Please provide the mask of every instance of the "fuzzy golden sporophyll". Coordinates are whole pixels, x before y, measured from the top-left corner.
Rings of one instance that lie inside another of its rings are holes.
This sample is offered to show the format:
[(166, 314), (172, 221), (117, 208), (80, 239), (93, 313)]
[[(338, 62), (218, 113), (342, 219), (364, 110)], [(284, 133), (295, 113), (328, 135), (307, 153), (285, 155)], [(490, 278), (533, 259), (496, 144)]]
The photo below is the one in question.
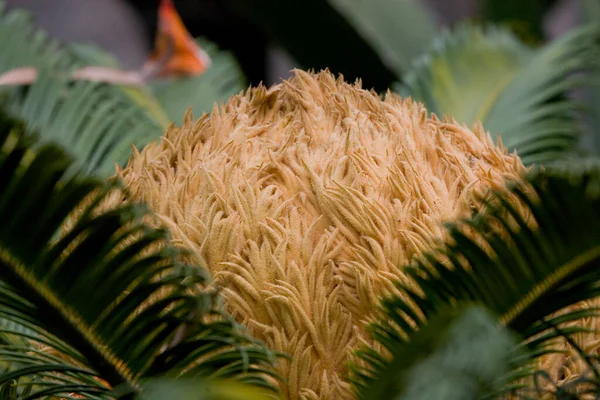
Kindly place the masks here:
[(423, 106), (389, 93), (384, 100), (356, 84), (348, 84), (326, 72), (315, 74), (297, 71), (293, 78), (269, 89), (259, 86), (229, 100), (224, 106), (194, 122), (189, 114), (181, 128), (170, 128), (163, 139), (134, 154), (129, 163), (120, 173), (135, 198), (149, 203), (158, 216), (156, 222), (171, 228), (175, 243), (194, 250), (193, 261), (208, 267), (224, 294), (229, 311), (257, 337), (265, 341), (272, 349), (290, 354), (291, 360), (282, 362), (279, 371), (287, 382), (282, 388), (285, 399), (350, 399), (354, 397), (346, 378), (345, 365), (352, 349), (368, 339), (363, 327), (374, 318), (379, 297), (393, 288), (392, 281), (402, 278), (401, 266), (444, 234), (440, 222), (469, 214), (474, 206), (474, 195), (502, 185), (505, 178), (515, 179), (525, 170), (518, 157), (495, 145), (480, 125), (470, 130), (453, 122), (430, 118)]

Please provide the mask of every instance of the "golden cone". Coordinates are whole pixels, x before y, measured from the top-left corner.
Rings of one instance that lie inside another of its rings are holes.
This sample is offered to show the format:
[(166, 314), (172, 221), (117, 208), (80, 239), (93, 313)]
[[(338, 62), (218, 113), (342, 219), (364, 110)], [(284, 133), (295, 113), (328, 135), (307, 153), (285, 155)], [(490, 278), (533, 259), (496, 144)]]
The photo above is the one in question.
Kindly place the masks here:
[(175, 242), (194, 251), (191, 261), (207, 266), (223, 292), (229, 311), (257, 337), (263, 340), (273, 349), (291, 355), (291, 360), (281, 362), (279, 371), (288, 384), (282, 387), (283, 399), (354, 399), (344, 368), (353, 350), (363, 341), (370, 343), (363, 328), (375, 316), (378, 299), (403, 275), (400, 267), (444, 235), (441, 222), (469, 215), (474, 207), (474, 195), (503, 185), (505, 178), (514, 179), (525, 171), (519, 158), (496, 145), (479, 124), (471, 130), (450, 120), (445, 122), (429, 116), (424, 106), (389, 93), (383, 101), (377, 94), (335, 78), (328, 71), (316, 74), (296, 71), (293, 78), (269, 89), (259, 86), (231, 99), (223, 106), (194, 122), (189, 114), (181, 128), (170, 128), (163, 139), (136, 153), (120, 173), (135, 199), (147, 201), (156, 213), (157, 222), (171, 229)]

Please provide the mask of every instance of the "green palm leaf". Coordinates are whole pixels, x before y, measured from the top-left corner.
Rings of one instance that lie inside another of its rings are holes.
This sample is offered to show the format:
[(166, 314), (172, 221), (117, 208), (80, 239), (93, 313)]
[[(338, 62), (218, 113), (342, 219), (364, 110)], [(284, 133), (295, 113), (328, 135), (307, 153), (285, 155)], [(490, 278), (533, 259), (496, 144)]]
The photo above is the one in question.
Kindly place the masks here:
[[(205, 269), (178, 263), (182, 251), (169, 246), (167, 232), (148, 228), (144, 223), (145, 206), (129, 203), (102, 210), (98, 206), (110, 196), (127, 197), (116, 181), (106, 183), (79, 173), (68, 173), (72, 160), (61, 148), (53, 144), (39, 145), (32, 151), (32, 141), (23, 135), (19, 125), (2, 118), (0, 125), (0, 214), (3, 224), (0, 234), (0, 327), (5, 341), (0, 343), (0, 360), (9, 365), (0, 375), (0, 384), (22, 379), (34, 383), (31, 399), (74, 392), (93, 398), (108, 398), (111, 388), (124, 388), (139, 394), (145, 379), (161, 376), (232, 378), (269, 389), (274, 355), (261, 344), (250, 338), (221, 309), (218, 294), (205, 287), (208, 278)], [(19, 336), (28, 343), (13, 339)]]
[[(187, 110), (191, 108), (194, 113), (199, 114), (212, 111), (215, 103), (223, 103), (231, 96), (238, 93), (246, 88), (245, 78), (235, 58), (228, 52), (220, 50), (212, 43), (199, 37), (196, 42), (211, 56), (212, 66), (201, 76), (160, 79), (149, 81), (145, 86), (137, 87), (122, 85), (111, 85), (122, 90), (137, 103), (141, 105), (160, 121), (164, 129), (172, 122), (178, 124), (182, 123)], [(102, 66), (120, 69), (122, 65), (108, 53), (93, 45), (71, 44), (67, 48), (87, 65)]]
[(49, 39), (46, 34), (36, 28), (32, 21), (31, 16), (28, 12), (18, 9), (6, 12), (6, 4), (5, 0), (0, 0), (0, 40), (2, 44), (2, 52), (0, 58), (0, 74), (18, 67), (27, 66), (37, 66), (42, 62), (47, 66), (51, 68), (64, 69), (71, 67), (75, 61), (71, 58), (65, 57), (63, 51), (61, 51), (58, 41)]
[(480, 121), (493, 136), (500, 135), (503, 143), (511, 150), (516, 150), (526, 164), (545, 162), (566, 156), (572, 152), (579, 138), (580, 129), (575, 120), (576, 103), (564, 95), (571, 90), (580, 86), (586, 78), (572, 76), (575, 72), (597, 73), (600, 54), (595, 44), (600, 36), (600, 30), (597, 25), (583, 27), (573, 31), (539, 49), (533, 49), (520, 42), (507, 30), (494, 27), (479, 28), (465, 25), (452, 32), (446, 32), (429, 53), (422, 57), (406, 77), (405, 86), (399, 89), (404, 94), (424, 103), (431, 112), (439, 116), (450, 115), (460, 123), (471, 124)]
[[(518, 333), (523, 339), (528, 356), (513, 360), (514, 378), (528, 376), (528, 362), (552, 350), (551, 344), (558, 337), (581, 331), (579, 326), (558, 329), (568, 323), (598, 314), (592, 309), (569, 311), (563, 310), (581, 301), (596, 298), (600, 293), (600, 203), (600, 169), (590, 162), (580, 168), (562, 166), (556, 170), (532, 172), (526, 183), (511, 183), (510, 192), (497, 192), (486, 201), (487, 207), (472, 218), (449, 225), (448, 240), (439, 249), (425, 254), (405, 270), (411, 280), (410, 284), (397, 284), (400, 294), (384, 300), (382, 306), (387, 319), (371, 326), (372, 336), (392, 354), (392, 361), (371, 349), (363, 349), (357, 353), (368, 365), (364, 368), (355, 368), (353, 379), (363, 398), (376, 399), (373, 395), (393, 386), (406, 377), (394, 373), (390, 366), (403, 361), (399, 357), (403, 354), (422, 351), (414, 346), (414, 341), (430, 319), (446, 308), (465, 302), (481, 304), (495, 314), (502, 325)], [(522, 211), (515, 206), (516, 198), (526, 208)], [(477, 357), (477, 353), (470, 352), (465, 357)]]
[(136, 400), (162, 400), (166, 399), (189, 400), (272, 400), (275, 399), (263, 391), (246, 385), (242, 385), (230, 382), (218, 381), (205, 381), (199, 382), (195, 380), (153, 379), (144, 383), (143, 387), (144, 393), (136, 398)]
[[(586, 149), (592, 149), (593, 154), (600, 155), (600, 80), (591, 81), (589, 86), (584, 89), (583, 94), (585, 105), (587, 109), (585, 121), (587, 129), (582, 145)], [(579, 2), (583, 23), (595, 23), (600, 20), (600, 0), (582, 0)]]
[(62, 145), (77, 157), (77, 167), (106, 176), (114, 173), (114, 163), (125, 163), (130, 153), (131, 146), (142, 146), (159, 137), (168, 123), (160, 113), (155, 113), (141, 101), (135, 101), (133, 92), (139, 96), (143, 94), (144, 89), (130, 88), (125, 91), (119, 86), (86, 82), (71, 83), (68, 78), (72, 70), (84, 64), (74, 54), (56, 41), (49, 39), (45, 33), (35, 27), (29, 14), (19, 9), (4, 13), (4, 1), (0, 1), (0, 43), (3, 49), (0, 55), (0, 75), (16, 68), (31, 67), (37, 68), (39, 76), (36, 82), (29, 86), (0, 86), (0, 106), (19, 119), (26, 122), (26, 129), (43, 133), (39, 140), (43, 143), (54, 141)]
[[(131, 85), (111, 84), (110, 88), (120, 95), (125, 95), (126, 99), (131, 101), (136, 105), (143, 109), (147, 114), (146, 118), (149, 117), (163, 129), (166, 129), (172, 120), (167, 114), (164, 108), (153, 95), (150, 88), (146, 85), (139, 85), (135, 86)], [(117, 70), (122, 70), (122, 65), (110, 53), (93, 44), (73, 43), (68, 43), (64, 46), (68, 57), (75, 58), (81, 65), (107, 67)]]
[(85, 172), (106, 176), (114, 174), (116, 164), (124, 164), (130, 156), (132, 146), (141, 147), (160, 136), (162, 130), (160, 126), (148, 118), (144, 109), (130, 102), (115, 96), (113, 88), (108, 85), (81, 81), (72, 83), (55, 75), (52, 71), (45, 71), (40, 69), (38, 78), (32, 86), (16, 88), (0, 105), (12, 115), (27, 122), (27, 130), (45, 132), (40, 138), (40, 143), (55, 142), (67, 149), (75, 157), (77, 162), (73, 167), (80, 168)]
[[(5, 12), (5, 0), (0, 0), (0, 42), (2, 49), (0, 56), (0, 74), (7, 72), (16, 68), (29, 67), (36, 67), (46, 71), (50, 71), (65, 79), (73, 69), (86, 65), (93, 64), (118, 68), (118, 63), (108, 54), (97, 49), (93, 46), (74, 43), (61, 43), (48, 37), (44, 31), (36, 27), (32, 17), (28, 11), (17, 8)], [(170, 122), (164, 111), (149, 92), (149, 88), (119, 85), (107, 85), (112, 98), (117, 98), (129, 107), (138, 106), (144, 113), (142, 122), (151, 123), (165, 129)], [(3, 87), (2, 92), (10, 92), (20, 89), (12, 87)]]
[(74, 69), (87, 65), (120, 68), (118, 62), (109, 54), (91, 45), (73, 44), (62, 45), (48, 38), (46, 34), (35, 27), (29, 14), (18, 9), (3, 13), (4, 1), (0, 0), (0, 43), (3, 49), (0, 55), (0, 74), (22, 67), (36, 67), (40, 76), (35, 83), (29, 86), (0, 86), (0, 106), (19, 119), (27, 122), (27, 129), (42, 133), (40, 143), (55, 142), (69, 150), (78, 161), (76, 166), (85, 172), (108, 176), (114, 174), (114, 164), (124, 164), (129, 158), (132, 146), (139, 148), (160, 137), (171, 121), (181, 122), (187, 109), (191, 107), (198, 113), (211, 111), (215, 102), (223, 102), (231, 95), (242, 91), (243, 81), (241, 71), (232, 56), (203, 41), (202, 45), (207, 47), (213, 60), (213, 65), (205, 74), (199, 77), (152, 82), (139, 86), (94, 83), (82, 81), (72, 82), (68, 79)]
[[(491, 391), (499, 389), (501, 382), (498, 377), (508, 374), (511, 359), (518, 353), (514, 351), (517, 345), (516, 336), (503, 327), (499, 327), (494, 316), (481, 306), (467, 305), (442, 309), (431, 318), (427, 325), (411, 338), (411, 347), (404, 347), (403, 352), (395, 357), (390, 366), (386, 368), (387, 376), (378, 379), (386, 384), (377, 383), (376, 391), (370, 391), (368, 399), (390, 398), (391, 393), (403, 393), (402, 400), (474, 400)], [(397, 379), (400, 375), (403, 379)]]

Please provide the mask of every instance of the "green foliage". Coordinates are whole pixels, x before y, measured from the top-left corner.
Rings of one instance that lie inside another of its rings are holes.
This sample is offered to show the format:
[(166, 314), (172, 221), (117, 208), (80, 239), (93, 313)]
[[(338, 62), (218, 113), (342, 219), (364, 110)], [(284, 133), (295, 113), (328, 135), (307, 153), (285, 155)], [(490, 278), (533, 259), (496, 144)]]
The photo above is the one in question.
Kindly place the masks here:
[(126, 202), (108, 209), (98, 208), (108, 197), (127, 198), (117, 181), (105, 182), (79, 173), (68, 174), (72, 160), (59, 146), (48, 144), (32, 147), (34, 141), (23, 134), (23, 125), (3, 118), (0, 123), (0, 214), (3, 224), (0, 235), (0, 359), (3, 363), (0, 384), (8, 384), (3, 390), (11, 390), (11, 381), (30, 382), (34, 385), (28, 400), (73, 392), (95, 398), (110, 398), (110, 387), (141, 394), (142, 382), (149, 378), (162, 376), (231, 378), (261, 387), (272, 388), (265, 377), (273, 374), (274, 355), (261, 344), (252, 339), (221, 309), (218, 293), (206, 288), (208, 276), (204, 268), (183, 264), (179, 261), (184, 252), (170, 245), (165, 231), (150, 228), (142, 221), (147, 212), (143, 205)]
[(109, 85), (87, 82), (70, 83), (66, 79), (58, 77), (50, 71), (39, 70), (39, 75), (35, 84), (17, 89), (1, 104), (10, 114), (27, 122), (27, 130), (44, 132), (39, 143), (53, 142), (60, 144), (76, 157), (77, 163), (73, 166), (86, 172), (106, 176), (114, 174), (116, 163), (123, 164), (129, 159), (132, 146), (140, 147), (159, 137), (162, 130), (158, 124), (148, 119), (144, 109), (124, 99), (114, 95), (114, 89)]
[[(595, 45), (600, 35), (600, 29), (597, 25), (583, 27), (573, 31), (537, 50), (532, 49), (519, 42), (509, 31), (491, 26), (483, 29), (465, 25), (442, 36), (431, 51), (420, 59), (406, 78), (402, 93), (424, 103), (431, 112), (439, 116), (450, 115), (460, 123), (471, 124), (481, 120), (483, 125), (494, 137), (499, 134), (504, 145), (511, 150), (515, 149), (526, 164), (545, 162), (571, 155), (579, 139), (580, 129), (575, 119), (576, 102), (565, 95), (570, 91), (583, 85), (586, 79), (597, 77), (600, 53)], [(575, 72), (587, 74), (583, 76), (573, 76)]]
[[(371, 325), (371, 335), (392, 354), (392, 361), (370, 348), (361, 349), (358, 354), (369, 366), (355, 370), (353, 379), (363, 399), (378, 399), (370, 394), (381, 392), (405, 354), (417, 354), (424, 348), (415, 346), (414, 340), (435, 316), (450, 307), (466, 302), (484, 306), (497, 316), (498, 323), (521, 335), (526, 356), (513, 358), (511, 380), (531, 375), (530, 362), (551, 351), (554, 339), (583, 331), (582, 325), (564, 325), (597, 315), (596, 309), (564, 309), (579, 302), (597, 297), (600, 279), (600, 202), (600, 170), (590, 163), (580, 168), (563, 166), (554, 170), (532, 172), (525, 183), (512, 183), (508, 192), (497, 192), (483, 202), (488, 206), (472, 218), (449, 224), (447, 241), (437, 249), (425, 254), (404, 270), (410, 278), (410, 283), (397, 283), (400, 294), (384, 300), (382, 304), (386, 319)], [(475, 360), (482, 354), (474, 347), (463, 355)]]
[(136, 398), (136, 400), (162, 400), (166, 399), (189, 400), (272, 400), (275, 398), (264, 391), (247, 385), (242, 385), (231, 382), (219, 381), (215, 382), (211, 381), (160, 379), (153, 379), (143, 384), (144, 393)]
[(26, 123), (26, 130), (43, 132), (39, 143), (57, 142), (77, 157), (76, 167), (105, 176), (114, 173), (114, 164), (126, 162), (132, 145), (142, 146), (159, 137), (163, 130), (158, 119), (151, 117), (144, 107), (128, 99), (125, 93), (112, 86), (88, 82), (69, 83), (68, 74), (78, 66), (82, 65), (55, 41), (51, 40), (34, 26), (28, 14), (17, 9), (5, 14), (0, 12), (0, 42), (3, 48), (0, 58), (0, 74), (21, 67), (36, 67), (39, 72), (37, 81), (29, 86), (7, 86), (0, 88), (1, 101), (0, 106)]
[(363, 397), (370, 399), (388, 399), (391, 393), (402, 394), (397, 398), (405, 400), (438, 400), (474, 400), (491, 391), (499, 389), (499, 377), (507, 374), (517, 343), (514, 336), (496, 322), (496, 318), (492, 316), (482, 307), (470, 305), (442, 309), (433, 316), (422, 329), (409, 338), (410, 346), (404, 346), (387, 367), (378, 376), (376, 385), (371, 386)]
[[(161, 124), (165, 129), (172, 121), (180, 125), (186, 112), (190, 106), (197, 115), (212, 111), (214, 105), (223, 103), (231, 96), (237, 94), (246, 88), (246, 83), (242, 71), (234, 58), (229, 52), (221, 51), (213, 44), (199, 37), (196, 42), (211, 56), (212, 65), (205, 73), (196, 77), (189, 77), (160, 79), (149, 81), (146, 86), (138, 87), (119, 85), (111, 85), (126, 92), (130, 98), (141, 105), (160, 120), (165, 122)], [(120, 69), (121, 65), (110, 54), (95, 46), (87, 44), (69, 44), (68, 48), (87, 65), (103, 66)]]
[(66, 70), (73, 66), (74, 60), (66, 57), (60, 49), (59, 43), (55, 40), (50, 40), (44, 33), (37, 29), (31, 21), (31, 16), (26, 12), (19, 9), (15, 9), (7, 13), (5, 10), (6, 5), (4, 0), (0, 1), (0, 38), (2, 45), (2, 51), (0, 59), (0, 74), (18, 67), (27, 66), (36, 66), (42, 63), (50, 68), (53, 68)]
[(89, 65), (120, 68), (118, 62), (109, 54), (90, 45), (72, 44), (61, 45), (36, 28), (27, 12), (17, 9), (7, 13), (3, 12), (4, 1), (0, 1), (0, 43), (3, 49), (0, 55), (0, 75), (16, 68), (37, 67), (39, 74), (37, 81), (29, 86), (0, 86), (0, 106), (19, 119), (25, 121), (27, 130), (41, 132), (40, 143), (59, 143), (77, 159), (76, 168), (82, 168), (84, 172), (108, 176), (114, 174), (114, 164), (124, 164), (129, 158), (132, 146), (139, 148), (160, 137), (171, 121), (180, 122), (189, 106), (198, 114), (212, 110), (214, 102), (223, 102), (231, 95), (242, 90), (243, 80), (239, 68), (229, 54), (220, 52), (208, 43), (201, 41), (202, 45), (206, 45), (213, 60), (213, 64), (206, 74), (198, 77), (155, 82), (140, 86), (132, 86), (81, 81), (73, 82), (69, 79), (71, 72), (80, 67)]
[[(586, 129), (586, 134), (582, 143), (583, 148), (600, 156), (600, 77), (595, 77), (595, 79), (591, 79), (583, 90), (582, 96), (584, 101), (584, 105), (587, 111), (584, 117), (584, 121)], [(600, 20), (600, 0), (580, 0), (580, 4), (583, 23), (598, 23)], [(595, 45), (600, 48), (600, 42)]]

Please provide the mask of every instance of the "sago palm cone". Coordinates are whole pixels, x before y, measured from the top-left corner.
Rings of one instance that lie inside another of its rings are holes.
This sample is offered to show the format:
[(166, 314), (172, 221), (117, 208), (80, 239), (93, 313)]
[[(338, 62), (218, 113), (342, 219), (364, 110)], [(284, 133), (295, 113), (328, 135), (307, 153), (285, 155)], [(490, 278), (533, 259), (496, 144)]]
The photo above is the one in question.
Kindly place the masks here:
[(281, 387), (284, 399), (354, 399), (345, 366), (351, 351), (364, 341), (371, 343), (363, 327), (375, 317), (379, 297), (392, 289), (392, 282), (402, 277), (401, 267), (443, 235), (442, 222), (471, 214), (475, 195), (503, 185), (505, 179), (516, 178), (525, 171), (519, 158), (496, 145), (480, 125), (471, 130), (454, 122), (430, 118), (424, 106), (389, 93), (384, 101), (375, 93), (337, 79), (328, 72), (316, 74), (296, 71), (293, 78), (271, 88), (257, 87), (230, 99), (225, 105), (194, 122), (188, 114), (182, 128), (170, 128), (163, 139), (134, 154), (128, 165), (120, 173), (135, 199), (147, 201), (158, 216), (156, 222), (169, 227), (176, 243), (195, 251), (191, 261), (207, 267), (225, 296), (228, 311), (273, 349), (291, 355), (291, 359), (280, 362), (279, 372), (288, 383)]

